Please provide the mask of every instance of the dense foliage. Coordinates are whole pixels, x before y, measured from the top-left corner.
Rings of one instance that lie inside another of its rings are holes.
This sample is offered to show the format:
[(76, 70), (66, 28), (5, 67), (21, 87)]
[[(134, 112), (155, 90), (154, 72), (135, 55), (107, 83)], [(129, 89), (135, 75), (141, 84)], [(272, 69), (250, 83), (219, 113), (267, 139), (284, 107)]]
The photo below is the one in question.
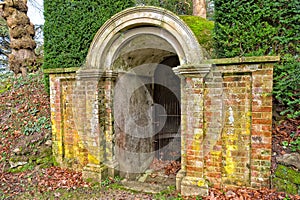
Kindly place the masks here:
[(192, 0), (135, 0), (135, 4), (138, 5), (146, 5), (153, 6), (162, 7), (171, 11), (179, 15), (192, 15), (193, 9), (193, 7)]
[(44, 38), (45, 42), (44, 46), (45, 58), (44, 68), (58, 68), (77, 67), (82, 65), (84, 61), (93, 38), (96, 33), (103, 23), (116, 13), (126, 8), (138, 5), (147, 5), (160, 6), (181, 14), (186, 14), (192, 10), (192, 4), (189, 4), (184, 1), (173, 1), (145, 0), (92, 0), (88, 1), (72, 0), (44, 0), (44, 7), (45, 11), (44, 13), (45, 17)]
[(9, 34), (7, 25), (5, 20), (1, 17), (0, 20), (0, 72), (7, 70), (8, 58), (8, 54), (11, 53), (10, 42)]
[[(178, 14), (190, 14), (192, 11), (192, 0), (170, 0), (166, 1), (158, 0), (92, 0), (85, 1), (79, 0), (44, 0), (44, 15), (45, 19), (44, 30), (44, 69), (55, 68), (60, 68), (79, 67), (83, 65), (88, 52), (89, 47), (92, 41), (94, 36), (101, 26), (113, 15), (129, 7), (146, 5), (155, 6), (159, 6), (170, 10)], [(47, 75), (45, 78), (46, 88), (49, 83)]]
[(220, 57), (251, 56), (272, 55), (281, 55), (281, 62), (275, 66), (274, 75), (274, 95), (277, 101), (287, 107), (282, 113), (294, 118), (300, 116), (300, 68), (299, 57), (300, 47), (299, 43), (300, 39), (300, 0), (247, 0), (215, 0), (215, 30), (214, 34), (216, 55)]
[(126, 0), (119, 1), (111, 0), (95, 0), (91, 1), (71, 0), (44, 0), (44, 7), (45, 22), (44, 33), (44, 68), (60, 68), (77, 67), (82, 65), (84, 61), (93, 38), (97, 31), (105, 21), (109, 19), (114, 14), (132, 5), (132, 0)]

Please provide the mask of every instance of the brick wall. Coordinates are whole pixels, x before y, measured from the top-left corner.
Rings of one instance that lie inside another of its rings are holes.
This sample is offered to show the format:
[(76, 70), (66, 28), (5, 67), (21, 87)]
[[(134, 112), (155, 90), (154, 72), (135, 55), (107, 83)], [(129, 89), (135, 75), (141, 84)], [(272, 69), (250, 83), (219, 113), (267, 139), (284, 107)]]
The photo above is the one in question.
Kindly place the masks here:
[[(209, 186), (220, 187), (231, 187), (242, 186), (258, 188), (269, 186), (271, 159), (272, 94), (273, 70), (273, 62), (278, 61), (278, 57), (254, 57), (243, 60), (237, 59), (223, 59), (206, 61), (207, 64), (182, 66), (173, 69), (181, 79), (181, 154), (182, 168), (177, 177), (177, 186), (184, 195), (201, 194), (207, 194)], [(113, 91), (117, 75), (112, 72), (101, 73), (97, 72), (77, 72), (77, 68), (72, 71), (58, 70), (49, 71), (50, 75), (50, 98), (54, 156), (61, 165), (83, 170), (86, 178), (92, 177), (98, 180), (107, 173), (114, 175), (118, 167), (118, 161), (115, 157), (114, 147), (113, 112)]]
[(174, 70), (182, 79), (182, 126), (182, 169), (177, 178), (181, 183), (181, 187), (182, 193), (187, 195), (194, 194), (208, 194), (206, 189), (208, 185), (219, 188), (226, 187), (237, 187), (241, 186), (257, 188), (266, 187), (270, 187), (271, 145), (272, 105), (272, 98), (273, 66), (272, 61), (262, 59), (260, 62), (257, 57), (253, 60), (223, 59), (208, 61), (207, 62), (213, 63), (208, 73), (200, 69), (206, 65), (182, 66)]
[(57, 162), (62, 166), (69, 167), (78, 170), (82, 169), (87, 163), (87, 150), (83, 143), (82, 139), (79, 135), (75, 125), (74, 108), (74, 98), (73, 100), (75, 81), (75, 73), (62, 73), (50, 74), (50, 101), (51, 111), (52, 133), (52, 140), (53, 144), (52, 149)]

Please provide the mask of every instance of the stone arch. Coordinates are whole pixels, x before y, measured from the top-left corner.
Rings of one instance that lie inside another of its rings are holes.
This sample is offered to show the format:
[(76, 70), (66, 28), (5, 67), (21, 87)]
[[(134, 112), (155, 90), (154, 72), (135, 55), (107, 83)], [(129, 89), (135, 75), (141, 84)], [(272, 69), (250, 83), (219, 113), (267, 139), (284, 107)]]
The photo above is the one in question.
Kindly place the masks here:
[[(203, 57), (203, 53), (197, 40), (190, 28), (177, 16), (171, 12), (161, 8), (147, 6), (145, 7), (136, 7), (127, 9), (115, 15), (101, 27), (95, 36), (88, 53), (84, 69), (97, 69), (103, 71), (110, 68), (114, 57), (114, 53), (117, 53), (122, 45), (130, 40), (135, 36), (142, 34), (145, 34), (145, 30), (149, 34), (155, 35), (164, 39), (174, 48), (179, 58), (181, 65), (199, 63)], [(125, 33), (136, 28), (134, 32), (134, 36), (128, 36), (124, 38)], [(148, 27), (148, 29), (136, 29), (140, 27)], [(117, 46), (117, 48), (112, 48)]]
[[(193, 35), (186, 25), (173, 14), (159, 8), (147, 7), (139, 7), (126, 10), (116, 15), (101, 28), (92, 43), (86, 63), (80, 70), (76, 68), (66, 69), (50, 69), (44, 72), (50, 74), (50, 87), (51, 115), (53, 139), (53, 152), (59, 163), (64, 166), (84, 166), (83, 173), (84, 178), (100, 181), (108, 175), (114, 176), (115, 170), (121, 168), (114, 154), (114, 130), (113, 102), (117, 83), (123, 75), (137, 75), (129, 71), (122, 71), (123, 63), (131, 61), (129, 57), (137, 55), (141, 49), (138, 42), (146, 40), (144, 54), (129, 65), (130, 69), (142, 63), (147, 65), (153, 61), (164, 64), (166, 58), (174, 57), (178, 58), (175, 64), (165, 64), (170, 67), (180, 65), (169, 70), (180, 76), (180, 83), (171, 85), (180, 85), (180, 106), (181, 168), (176, 177), (176, 188), (181, 190), (183, 195), (208, 195), (208, 186), (213, 185), (221, 188), (235, 185), (249, 187), (269, 187), (269, 182), (271, 159), (272, 98), (264, 95), (272, 91), (273, 64), (279, 61), (278, 57), (260, 57), (220, 59), (204, 61), (198, 44)], [(132, 108), (141, 101), (148, 100), (147, 95), (132, 100)], [(144, 110), (133, 110), (143, 114), (147, 113), (148, 104), (144, 104)], [(125, 79), (123, 86), (123, 91), (130, 89)], [(133, 93), (141, 94), (138, 89), (132, 88)], [(105, 27), (119, 27), (119, 29), (107, 29)], [(172, 80), (164, 76), (162, 80)], [(120, 108), (126, 104), (119, 103)]]
[[(177, 16), (169, 11), (160, 8), (159, 7), (136, 7), (127, 9), (115, 15), (110, 19), (99, 29), (92, 42), (87, 56), (85, 64), (81, 69), (77, 71), (74, 98), (74, 106), (73, 110), (75, 121), (77, 131), (88, 151), (88, 164), (84, 170), (84, 176), (88, 177), (88, 174), (97, 171), (108, 170), (109, 175), (114, 175), (116, 169), (118, 169), (118, 163), (115, 156), (114, 118), (113, 113), (114, 90), (118, 74), (122, 68), (126, 67), (126, 63), (131, 62), (128, 69), (141, 65), (155, 63), (159, 64), (166, 58), (170, 56), (178, 56), (180, 65), (195, 66), (201, 67), (200, 63), (204, 59), (202, 50), (195, 36), (188, 26)], [(138, 59), (130, 61), (131, 54)], [(149, 70), (149, 74), (155, 71)], [(140, 47), (142, 41), (144, 46)], [(142, 55), (138, 52), (144, 51)]]

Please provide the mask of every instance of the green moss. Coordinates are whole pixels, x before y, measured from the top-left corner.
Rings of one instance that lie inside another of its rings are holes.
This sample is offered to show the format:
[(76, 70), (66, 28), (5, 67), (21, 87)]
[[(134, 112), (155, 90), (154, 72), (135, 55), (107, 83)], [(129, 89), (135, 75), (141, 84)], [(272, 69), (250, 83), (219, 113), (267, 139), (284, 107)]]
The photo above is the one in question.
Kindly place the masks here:
[(289, 194), (294, 194), (292, 195), (298, 194), (298, 189), (297, 185), (290, 182), (277, 177), (274, 177), (273, 180), (273, 187), (277, 189), (277, 191), (280, 191), (285, 192)]
[(59, 162), (56, 160), (55, 156), (52, 156), (53, 167), (54, 166), (60, 166)]
[(40, 155), (42, 157), (47, 157), (52, 156), (52, 149), (47, 147), (45, 147), (41, 149), (40, 152), (41, 152)]
[(33, 163), (28, 163), (22, 166), (19, 166), (15, 168), (8, 169), (8, 172), (11, 173), (17, 173), (26, 171), (31, 170), (33, 170), (35, 166)]
[(283, 165), (278, 165), (278, 166), (275, 172), (275, 175), (280, 178), (284, 179), (292, 183), (299, 184), (300, 184), (300, 172), (294, 170), (290, 168)]
[(48, 157), (38, 158), (37, 157), (36, 164), (41, 165), (39, 164), (45, 165), (52, 164), (52, 159), (53, 161), (52, 156), (46, 156)]
[(188, 25), (195, 35), (199, 43), (202, 47), (206, 49), (207, 52), (211, 54), (213, 47), (212, 32), (214, 28), (214, 23), (203, 18), (197, 16), (193, 16), (183, 15), (179, 17)]
[(14, 172), (12, 173), (18, 172), (22, 172), (27, 170), (31, 170), (38, 166), (41, 168), (46, 168), (52, 166), (54, 163), (54, 159), (53, 157), (51, 148), (44, 146), (43, 148), (39, 149), (39, 153), (38, 154), (26, 155), (19, 155), (12, 156), (9, 160), (12, 162), (22, 162), (26, 161), (28, 163), (22, 166), (19, 166), (15, 168), (9, 169), (8, 172)]

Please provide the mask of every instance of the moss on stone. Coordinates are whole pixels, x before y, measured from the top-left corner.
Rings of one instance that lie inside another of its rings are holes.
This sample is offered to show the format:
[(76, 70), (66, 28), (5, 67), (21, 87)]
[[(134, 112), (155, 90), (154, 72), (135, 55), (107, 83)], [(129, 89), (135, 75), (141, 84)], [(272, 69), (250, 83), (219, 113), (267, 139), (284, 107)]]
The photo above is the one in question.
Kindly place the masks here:
[(252, 57), (244, 57), (226, 58), (212, 59), (206, 60), (202, 63), (204, 64), (208, 64), (225, 65), (237, 64), (248, 63), (275, 63), (281, 60), (279, 56), (254, 56)]
[(73, 73), (79, 70), (81, 68), (77, 67), (72, 67), (70, 68), (56, 68), (44, 69), (43, 72), (45, 74), (54, 74), (69, 73)]
[(300, 182), (300, 172), (294, 170), (290, 168), (283, 165), (278, 165), (278, 166), (275, 172), (276, 177), (278, 177), (286, 180), (292, 183), (298, 184), (299, 186)]
[(200, 45), (210, 54), (212, 53), (213, 47), (213, 43), (212, 32), (214, 27), (214, 23), (203, 18), (197, 16), (193, 16), (183, 15), (179, 17), (188, 25), (195, 35)]

